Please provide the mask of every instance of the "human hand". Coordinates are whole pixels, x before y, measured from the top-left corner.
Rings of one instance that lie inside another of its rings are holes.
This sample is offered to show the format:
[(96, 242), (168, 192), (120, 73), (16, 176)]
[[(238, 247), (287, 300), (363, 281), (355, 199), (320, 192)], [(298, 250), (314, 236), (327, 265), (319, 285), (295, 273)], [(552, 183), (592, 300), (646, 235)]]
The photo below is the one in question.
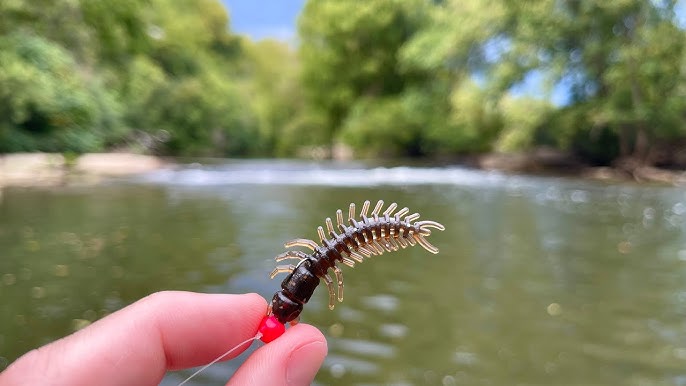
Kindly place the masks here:
[[(234, 295), (181, 292), (158, 292), (104, 318), (73, 334), (30, 352), (21, 357), (0, 374), (0, 385), (159, 385), (166, 371), (193, 367), (208, 363), (239, 343), (255, 336), (259, 324), (267, 309), (266, 301), (257, 294)], [(236, 372), (226, 385), (310, 385), (327, 353), (327, 344), (322, 333), (310, 325), (298, 324), (274, 341), (256, 350)], [(249, 347), (247, 343), (226, 358), (233, 358)]]

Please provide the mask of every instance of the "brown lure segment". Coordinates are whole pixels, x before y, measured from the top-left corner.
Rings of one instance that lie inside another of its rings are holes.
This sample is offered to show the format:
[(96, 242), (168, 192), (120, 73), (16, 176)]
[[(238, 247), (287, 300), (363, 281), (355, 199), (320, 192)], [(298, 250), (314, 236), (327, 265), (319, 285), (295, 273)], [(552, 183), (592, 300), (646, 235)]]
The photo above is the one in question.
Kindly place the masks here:
[[(443, 231), (445, 226), (437, 222), (429, 220), (417, 221), (420, 217), (419, 213), (411, 213), (407, 206), (392, 214), (399, 206), (393, 202), (382, 212), (384, 201), (379, 199), (369, 215), (370, 201), (364, 201), (357, 220), (355, 203), (349, 204), (347, 225), (340, 209), (336, 211), (336, 225), (327, 217), (325, 221), (325, 227), (319, 226), (317, 232), (320, 242), (307, 239), (296, 239), (285, 243), (285, 248), (302, 247), (310, 249), (311, 253), (291, 249), (275, 257), (276, 261), (291, 259), (299, 260), (297, 265), (278, 265), (271, 274), (271, 278), (280, 273), (289, 273), (280, 285), (282, 289), (275, 294), (270, 305), (269, 313), (273, 314), (281, 323), (296, 322), (303, 308), (322, 279), (326, 283), (329, 293), (329, 308), (333, 310), (336, 300), (343, 301), (343, 275), (336, 261), (352, 267), (370, 257), (417, 245), (436, 255), (440, 251), (425, 238), (431, 235), (431, 228)], [(336, 278), (335, 282), (328, 273), (329, 269), (333, 271)]]

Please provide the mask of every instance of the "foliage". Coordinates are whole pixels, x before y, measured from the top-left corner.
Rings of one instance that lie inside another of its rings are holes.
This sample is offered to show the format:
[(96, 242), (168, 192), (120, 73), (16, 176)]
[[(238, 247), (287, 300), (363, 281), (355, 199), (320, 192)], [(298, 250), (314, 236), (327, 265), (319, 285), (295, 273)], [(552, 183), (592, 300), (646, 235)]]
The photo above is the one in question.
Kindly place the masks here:
[(361, 156), (448, 156), (468, 153), (526, 151), (542, 144), (571, 152), (592, 163), (608, 164), (627, 157), (639, 164), (664, 163), (666, 150), (686, 139), (686, 38), (675, 1), (527, 0), (426, 1), (422, 0), (308, 0), (299, 20), (297, 45), (274, 41), (253, 42), (230, 32), (229, 15), (218, 0), (7, 0), (0, 2), (0, 151), (94, 151), (125, 147), (172, 155), (223, 156), (293, 156), (303, 147), (331, 147), (343, 142)]
[(147, 126), (170, 133), (163, 148), (163, 153), (170, 154), (209, 156), (249, 155), (256, 145), (253, 141), (256, 136), (252, 131), (253, 127), (247, 124), (251, 118), (242, 107), (239, 97), (229, 84), (225, 84), (219, 79), (208, 77), (190, 77), (179, 81), (167, 83), (161, 88), (156, 89), (149, 100), (150, 104), (145, 119)]
[[(588, 146), (602, 137), (604, 145), (617, 144), (620, 156), (637, 158), (641, 162), (650, 162), (651, 149), (658, 141), (684, 136), (683, 114), (686, 107), (683, 96), (684, 74), (684, 31), (678, 26), (674, 1), (648, 2), (633, 0), (606, 2), (596, 0), (564, 1), (547, 0), (516, 2), (488, 0), (467, 3), (455, 0), (438, 5), (433, 14), (434, 22), (405, 47), (403, 54), (409, 65), (436, 71), (449, 71), (452, 75), (457, 89), (467, 79), (480, 79), (484, 92), (497, 99), (510, 98), (510, 90), (533, 73), (546, 79), (548, 85), (565, 85), (570, 91), (570, 104), (563, 108), (564, 113), (549, 115), (547, 109), (534, 109), (540, 122), (546, 121), (548, 135), (556, 138), (555, 145), (575, 149), (585, 148), (586, 156), (597, 157), (608, 150), (605, 146)], [(515, 135), (510, 126), (506, 131), (508, 137), (516, 136), (533, 145), (531, 125), (526, 125), (525, 134)], [(478, 116), (467, 119), (471, 125), (478, 124)], [(575, 116), (572, 128), (564, 119)]]
[(552, 108), (548, 102), (531, 98), (515, 98), (510, 96), (501, 99), (498, 107), (502, 118), (502, 130), (497, 139), (494, 146), (494, 150), (505, 153), (521, 151), (529, 149), (536, 144), (536, 135), (542, 126), (545, 120), (549, 118)]
[(359, 114), (370, 106), (355, 107), (356, 101), (368, 105), (367, 98), (382, 98), (400, 94), (412, 81), (412, 74), (402, 73), (398, 62), (397, 53), (402, 46), (421, 26), (425, 19), (422, 11), (427, 4), (420, 0), (372, 0), (361, 3), (354, 0), (336, 1), (308, 1), (300, 19), (300, 57), (302, 61), (302, 80), (308, 104), (326, 118), (326, 136), (330, 143), (334, 142), (349, 113)]
[(90, 82), (82, 75), (73, 71), (75, 63), (71, 55), (60, 47), (42, 38), (23, 34), (0, 37), (0, 127), (2, 131), (0, 135), (0, 151), (26, 151), (30, 150), (53, 151), (94, 151), (102, 149), (106, 129), (117, 125), (118, 118), (114, 111), (108, 111), (106, 92), (96, 82)]
[(404, 155), (409, 146), (416, 142), (419, 133), (419, 129), (412, 120), (411, 112), (406, 107), (403, 100), (397, 97), (387, 97), (383, 98), (369, 98), (356, 102), (342, 130), (342, 138), (356, 149), (364, 149), (368, 155), (397, 156)]
[(244, 85), (244, 93), (250, 96), (250, 103), (255, 115), (258, 135), (261, 139), (259, 153), (283, 156), (295, 155), (298, 147), (317, 143), (317, 138), (311, 134), (320, 130), (322, 126), (319, 122), (311, 123), (317, 119), (313, 114), (307, 114), (299, 79), (300, 64), (294, 51), (286, 43), (273, 40), (264, 40), (256, 43), (243, 41), (244, 55), (241, 65), (241, 72), (248, 81)]

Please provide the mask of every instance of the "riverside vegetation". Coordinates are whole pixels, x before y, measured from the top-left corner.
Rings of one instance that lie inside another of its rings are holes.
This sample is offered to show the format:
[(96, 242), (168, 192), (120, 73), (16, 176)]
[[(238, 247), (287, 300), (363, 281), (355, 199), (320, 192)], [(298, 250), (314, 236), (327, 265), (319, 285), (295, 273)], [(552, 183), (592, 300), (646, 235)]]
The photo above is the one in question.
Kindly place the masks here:
[(253, 41), (231, 32), (229, 15), (218, 0), (12, 0), (0, 2), (0, 152), (41, 151), (75, 153), (124, 150), (171, 156), (273, 157), (302, 155), (303, 149), (332, 149), (344, 143), (359, 157), (417, 157), (448, 158), (492, 152), (526, 152), (543, 146), (570, 154), (586, 164), (619, 166), (629, 169), (646, 166), (680, 167), (686, 163), (683, 144), (686, 138), (686, 34), (676, 1), (535, 0), (518, 2), (501, 0), (457, 1), (397, 0), (341, 1), (307, 0), (298, 23), (296, 42)]

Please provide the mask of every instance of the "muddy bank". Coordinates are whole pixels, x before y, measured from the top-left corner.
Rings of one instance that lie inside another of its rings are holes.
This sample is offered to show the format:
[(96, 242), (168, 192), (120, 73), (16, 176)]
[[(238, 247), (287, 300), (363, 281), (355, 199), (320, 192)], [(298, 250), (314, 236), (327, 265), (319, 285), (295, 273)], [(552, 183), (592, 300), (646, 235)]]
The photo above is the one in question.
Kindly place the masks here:
[(0, 186), (52, 186), (64, 184), (73, 181), (86, 181), (95, 182), (104, 177), (128, 175), (147, 172), (164, 167), (166, 163), (158, 157), (134, 154), (120, 153), (109, 153), (85, 154), (72, 159), (65, 158), (62, 154), (46, 153), (17, 153), (0, 155)]
[(599, 167), (589, 166), (568, 153), (545, 149), (539, 149), (528, 153), (504, 154), (493, 153), (476, 156), (472, 166), (486, 170), (494, 170), (517, 174), (557, 175), (612, 182), (621, 182), (632, 181), (640, 183), (653, 183), (675, 185), (681, 186), (686, 184), (686, 171), (678, 169), (666, 169), (642, 165), (628, 161), (619, 162), (611, 167)]

